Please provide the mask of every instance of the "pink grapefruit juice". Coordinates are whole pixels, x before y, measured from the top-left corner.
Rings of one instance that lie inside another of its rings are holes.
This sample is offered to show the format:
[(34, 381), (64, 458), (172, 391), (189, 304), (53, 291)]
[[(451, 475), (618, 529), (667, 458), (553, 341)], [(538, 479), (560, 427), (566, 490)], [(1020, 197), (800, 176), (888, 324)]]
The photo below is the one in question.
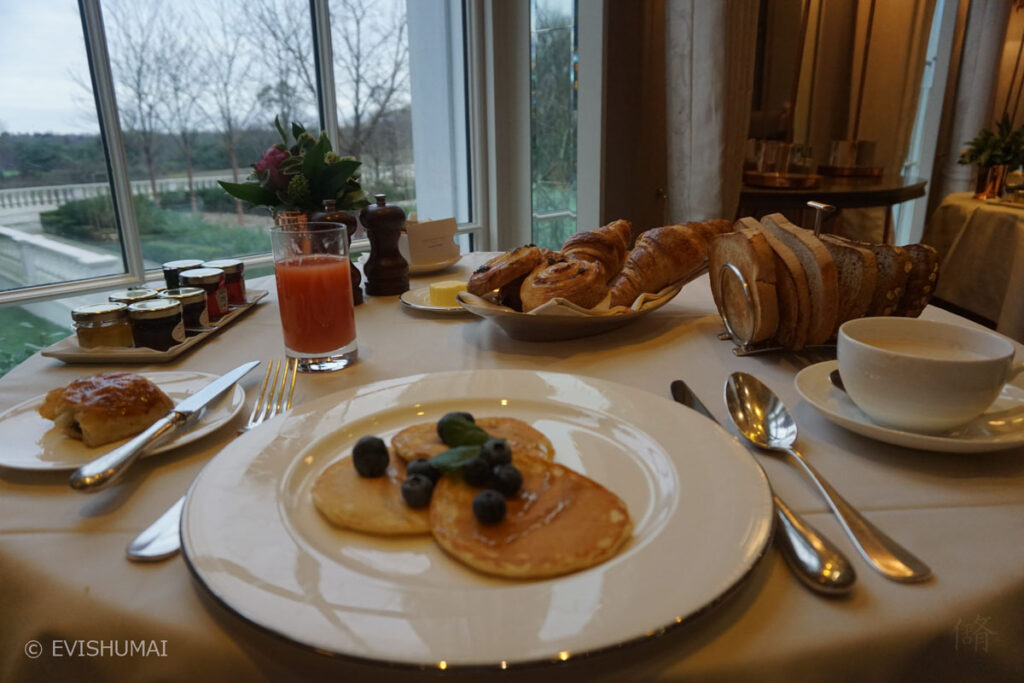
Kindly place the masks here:
[(275, 270), (280, 312), (285, 344), (288, 349), (303, 353), (325, 353), (337, 350), (353, 342), (356, 336), (349, 264), (347, 257), (327, 255), (306, 255), (275, 262)]

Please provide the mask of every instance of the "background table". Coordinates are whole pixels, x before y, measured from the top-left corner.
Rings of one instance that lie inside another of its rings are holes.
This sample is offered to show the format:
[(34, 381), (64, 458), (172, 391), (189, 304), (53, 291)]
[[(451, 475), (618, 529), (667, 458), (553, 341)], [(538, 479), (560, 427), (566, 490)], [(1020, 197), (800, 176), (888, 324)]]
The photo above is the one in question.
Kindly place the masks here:
[(998, 331), (1019, 341), (1024, 341), (1024, 208), (974, 199), (971, 193), (958, 193), (947, 196), (929, 219), (922, 241), (934, 246), (941, 256), (940, 278), (936, 296), (994, 323)]
[[(734, 369), (755, 373), (782, 395), (800, 423), (802, 452), (875, 523), (930, 564), (935, 580), (918, 586), (888, 582), (862, 562), (813, 488), (792, 465), (765, 455), (761, 460), (776, 491), (849, 554), (860, 577), (854, 593), (846, 599), (827, 601), (798, 584), (774, 549), (732, 596), (682, 627), (637, 645), (543, 669), (505, 672), (499, 680), (833, 680), (837, 681), (1014, 680), (1024, 661), (1024, 449), (983, 455), (935, 454), (876, 443), (833, 426), (797, 397), (792, 377), (807, 361), (793, 354), (737, 358), (716, 335), (721, 330), (705, 277), (687, 286), (672, 303), (631, 325), (597, 337), (557, 343), (514, 342), (492, 324), (469, 316), (443, 317), (404, 310), (396, 297), (372, 298), (356, 310), (361, 359), (351, 369), (324, 376), (300, 376), (294, 400), (301, 402), (369, 382), (424, 372), (482, 368), (515, 368), (575, 373), (631, 385), (668, 398), (670, 380), (683, 377), (721, 420), (728, 421), (722, 395), (724, 378)], [(0, 680), (308, 680), (329, 675), (338, 680), (481, 680), (481, 674), (399, 671), (321, 656), (245, 625), (224, 610), (194, 582), (180, 557), (152, 566), (125, 561), (125, 545), (181, 495), (206, 461), (236, 435), (231, 427), (172, 453), (140, 462), (122, 484), (89, 496), (69, 490), (66, 476), (0, 471)], [(276, 358), (284, 351), (274, 293), (265, 303), (175, 363), (149, 369), (186, 368), (218, 374), (248, 358)], [(53, 639), (165, 639), (166, 658), (26, 657), (24, 647), (33, 639), (50, 649)], [(102, 367), (70, 366), (36, 355), (0, 380), (0, 410)], [(467, 277), (477, 255), (437, 278)], [(261, 378), (256, 372), (243, 381), (251, 402)], [(928, 318), (956, 319), (945, 311), (928, 308)], [(430, 278), (414, 278), (413, 286), (424, 286)], [(252, 284), (274, 290), (272, 280)]]

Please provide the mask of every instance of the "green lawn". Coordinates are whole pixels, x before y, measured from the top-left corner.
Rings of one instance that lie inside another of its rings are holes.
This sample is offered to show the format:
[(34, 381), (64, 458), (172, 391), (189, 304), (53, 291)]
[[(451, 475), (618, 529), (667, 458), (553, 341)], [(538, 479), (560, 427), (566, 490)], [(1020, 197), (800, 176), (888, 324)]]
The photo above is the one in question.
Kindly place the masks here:
[(0, 308), (0, 376), (4, 375), (19, 363), (43, 347), (48, 346), (67, 336), (70, 330), (38, 317), (19, 307)]

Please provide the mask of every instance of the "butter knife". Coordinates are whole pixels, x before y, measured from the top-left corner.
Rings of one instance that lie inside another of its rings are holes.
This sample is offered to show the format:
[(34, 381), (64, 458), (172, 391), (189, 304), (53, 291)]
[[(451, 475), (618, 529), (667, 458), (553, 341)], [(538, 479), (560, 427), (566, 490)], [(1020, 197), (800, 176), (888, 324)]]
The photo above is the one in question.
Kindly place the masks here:
[(130, 441), (81, 467), (72, 474), (69, 484), (73, 489), (84, 492), (98, 491), (117, 481), (144, 452), (164, 442), (177, 432), (192, 426), (200, 417), (205, 407), (234, 385), (240, 379), (260, 363), (260, 361), (250, 361), (212, 381), (200, 390), (182, 401), (166, 415)]
[[(853, 567), (843, 553), (792, 510), (773, 492), (772, 494), (777, 524), (776, 540), (785, 560), (799, 579), (812, 590), (827, 595), (841, 595), (850, 591), (857, 577)], [(716, 418), (682, 380), (676, 380), (671, 383), (671, 394), (676, 401), (700, 413), (719, 424)]]

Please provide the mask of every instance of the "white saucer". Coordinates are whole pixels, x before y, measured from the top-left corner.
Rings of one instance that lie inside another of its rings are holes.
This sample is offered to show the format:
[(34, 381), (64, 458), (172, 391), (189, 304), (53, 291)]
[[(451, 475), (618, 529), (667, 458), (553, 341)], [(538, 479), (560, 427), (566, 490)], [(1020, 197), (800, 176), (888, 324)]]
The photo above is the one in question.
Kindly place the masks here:
[(466, 309), (459, 305), (453, 307), (441, 306), (435, 306), (429, 303), (429, 287), (421, 287), (408, 290), (400, 296), (401, 302), (406, 306), (413, 309), (435, 313), (448, 314), (458, 314), (469, 313)]
[(995, 403), (982, 415), (963, 427), (940, 434), (923, 434), (882, 426), (868, 418), (853, 402), (845, 392), (833, 386), (829, 380), (829, 373), (838, 367), (838, 361), (827, 361), (805, 368), (795, 377), (795, 385), (801, 396), (829, 420), (856, 433), (884, 442), (910, 448), (943, 452), (968, 453), (994, 451), (1024, 446), (1024, 389), (1013, 385), (1007, 385)]
[(461, 254), (446, 259), (431, 263), (409, 264), (409, 271), (410, 275), (419, 275), (437, 272), (446, 269), (458, 262), (461, 258)]

